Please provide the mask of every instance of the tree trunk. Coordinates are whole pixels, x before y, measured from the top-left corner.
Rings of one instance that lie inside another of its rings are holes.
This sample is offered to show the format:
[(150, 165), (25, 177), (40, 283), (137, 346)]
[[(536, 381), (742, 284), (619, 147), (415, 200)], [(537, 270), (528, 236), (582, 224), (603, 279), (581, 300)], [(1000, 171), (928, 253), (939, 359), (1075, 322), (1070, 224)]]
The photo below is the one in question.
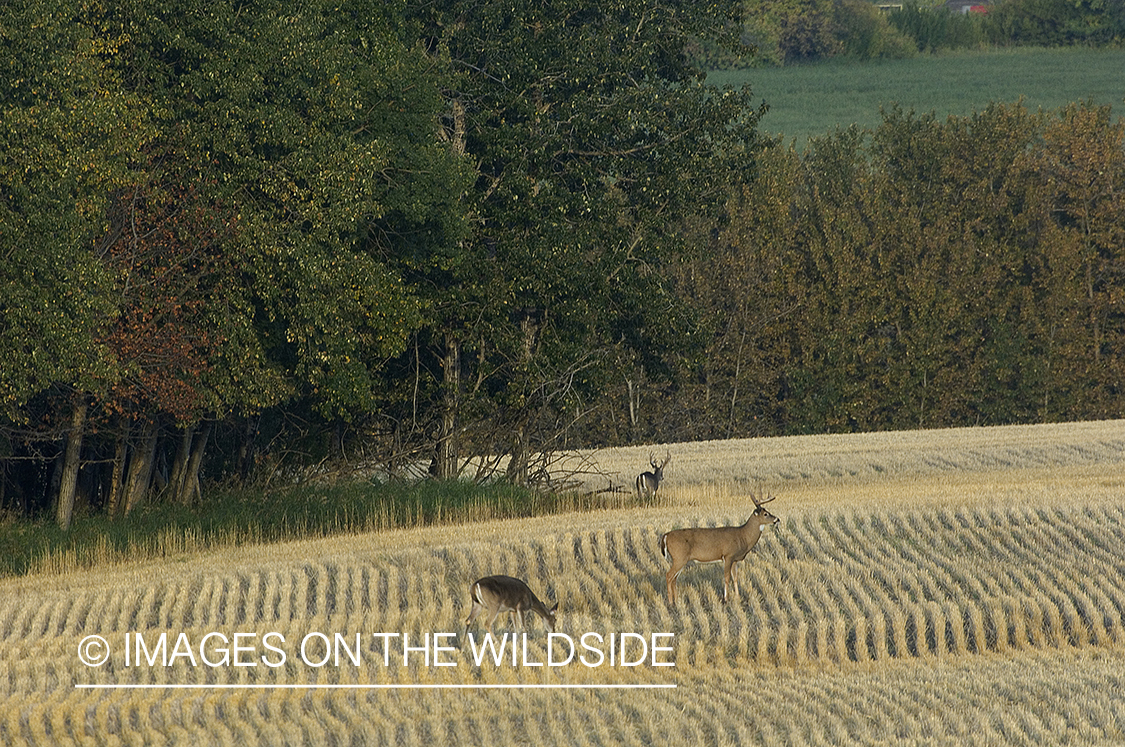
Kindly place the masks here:
[(730, 402), (730, 407), (728, 417), (728, 423), (726, 431), (726, 439), (732, 438), (735, 431), (735, 423), (736, 419), (737, 403), (741, 373), (741, 366), (746, 337), (746, 331), (743, 329), (737, 350)]
[[(525, 409), (531, 405), (527, 402), (518, 417), (518, 421), (513, 431), (513, 442), (510, 460), (507, 471), (507, 479), (514, 484), (526, 486), (529, 480), (529, 459), (528, 432), (532, 416)], [(536, 319), (536, 313), (529, 309), (520, 321), (520, 327), (523, 336), (520, 363), (521, 368), (525, 371), (530, 371), (533, 358), (537, 349), (541, 325)]]
[(445, 350), (442, 363), (443, 371), (443, 389), (441, 418), (434, 456), (430, 468), (431, 475), (439, 479), (452, 479), (458, 475), (458, 449), (457, 428), (460, 387), (460, 343), (448, 334), (445, 341)]
[(123, 513), (124, 501), (124, 482), (128, 437), (128, 426), (124, 425), (122, 432), (117, 437), (111, 475), (107, 513), (111, 519), (116, 518)]
[(520, 421), (513, 434), (514, 441), (512, 446), (511, 455), (506, 474), (507, 480), (514, 484), (524, 486), (528, 484), (529, 471), (527, 437), (527, 420), (525, 416)]
[(169, 480), (169, 493), (173, 502), (178, 502), (183, 491), (195, 428), (194, 426), (188, 426), (184, 429), (175, 455)]
[(183, 484), (178, 497), (178, 502), (183, 505), (189, 505), (197, 497), (201, 497), (201, 490), (199, 480), (199, 471), (213, 424), (208, 423), (194, 440), (190, 457), (187, 462)]
[[(434, 454), (430, 467), (430, 474), (439, 479), (452, 479), (458, 475), (459, 469), (457, 427), (460, 392), (460, 342), (448, 333), (445, 338), (445, 350), (443, 358), (443, 390), (441, 420)], [(461, 156), (464, 152), (465, 108), (462, 102), (454, 100), (452, 104), (453, 122), (453, 130), (450, 134), (450, 144), (454, 153)]]
[(255, 471), (257, 460), (257, 437), (260, 418), (246, 418), (239, 453), (239, 473), (242, 484), (246, 484)]
[(1086, 263), (1086, 289), (1089, 306), (1089, 319), (1092, 337), (1092, 352), (1095, 363), (1101, 363), (1101, 331), (1096, 300), (1094, 274), (1093, 259), (1088, 259)]
[(84, 398), (79, 398), (75, 403), (70, 430), (68, 434), (58, 494), (57, 515), (57, 523), (63, 530), (68, 530), (71, 523), (74, 507), (84, 427), (88, 405)]
[(630, 442), (637, 442), (641, 440), (639, 417), (640, 419), (640, 403), (641, 387), (640, 382), (626, 378), (628, 402)]
[(149, 492), (149, 487), (151, 482), (158, 436), (158, 430), (155, 423), (150, 423), (145, 426), (144, 436), (140, 445), (134, 450), (134, 454), (130, 463), (128, 479), (126, 483), (124, 512), (126, 516), (141, 503)]

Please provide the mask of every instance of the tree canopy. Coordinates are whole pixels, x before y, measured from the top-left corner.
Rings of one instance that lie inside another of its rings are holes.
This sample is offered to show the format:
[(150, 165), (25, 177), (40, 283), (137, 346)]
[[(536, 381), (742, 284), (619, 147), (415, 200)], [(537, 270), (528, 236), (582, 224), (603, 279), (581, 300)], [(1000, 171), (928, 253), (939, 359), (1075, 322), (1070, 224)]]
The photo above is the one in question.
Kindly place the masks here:
[[(2, 10), (7, 87), (3, 97), (0, 236), (5, 294), (0, 306), (5, 452), (23, 506), (58, 503), (62, 524), (83, 463), (91, 478), (78, 497), (113, 512), (130, 511), (164, 483), (173, 483), (172, 500), (192, 499), (185, 465), (206, 446), (213, 423), (222, 455), (213, 469), (247, 477), (264, 457), (258, 438), (283, 436), (310, 458), (327, 447), (343, 457), (347, 431), (388, 436), (391, 461), (431, 450), (436, 474), (454, 476), (463, 449), (500, 450), (514, 480), (527, 480), (530, 442), (559, 433), (552, 424), (593, 397), (620, 361), (643, 355), (653, 361), (685, 320), (685, 306), (669, 294), (659, 267), (681, 252), (667, 226), (718, 202), (728, 175), (749, 167), (757, 115), (747, 92), (708, 87), (686, 50), (691, 38), (733, 38), (738, 4), (646, 3), (591, 8), (588, 4), (317, 2), (188, 3), (160, 0), (70, 6), (55, 0), (20, 0)], [(53, 468), (60, 494), (25, 467), (58, 456), (67, 466)]]
[[(134, 0), (112, 5), (19, 0), (1, 8), (0, 186), (0, 507), (69, 524), (82, 510), (121, 515), (156, 499), (186, 504), (198, 499), (201, 479), (268, 482), (307, 474), (313, 465), (350, 462), (391, 474), (466, 476), (551, 486), (550, 454), (565, 446), (816, 431), (919, 427), (1121, 416), (1125, 318), (1121, 288), (1125, 163), (1122, 122), (1092, 102), (1036, 114), (1017, 103), (945, 120), (890, 107), (876, 131), (847, 129), (816, 138), (800, 153), (756, 134), (765, 107), (747, 90), (708, 86), (697, 51), (739, 47), (741, 3), (414, 2), (190, 2)], [(828, 46), (844, 43), (834, 30), (800, 27)], [(804, 6), (786, 2), (770, 11), (775, 20)]]

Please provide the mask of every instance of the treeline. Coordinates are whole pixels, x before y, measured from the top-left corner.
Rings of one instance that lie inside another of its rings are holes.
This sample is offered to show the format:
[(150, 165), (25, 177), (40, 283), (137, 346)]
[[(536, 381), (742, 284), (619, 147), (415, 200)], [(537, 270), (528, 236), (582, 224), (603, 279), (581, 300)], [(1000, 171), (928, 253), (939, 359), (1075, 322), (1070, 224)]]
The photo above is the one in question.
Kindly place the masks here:
[(892, 109), (872, 134), (854, 128), (812, 140), (803, 154), (776, 144), (761, 154), (755, 178), (729, 199), (723, 224), (698, 223), (693, 240), (708, 247), (702, 256), (677, 268), (678, 294), (694, 299), (706, 347), (694, 356), (679, 356), (664, 398), (645, 413), (644, 439), (668, 433), (690, 440), (763, 434), (856, 431), (1114, 418), (1125, 416), (1125, 126), (1107, 107), (1077, 103), (1055, 113), (1032, 112), (1021, 104), (995, 105), (971, 116), (942, 120)]
[(910, 58), (918, 53), (967, 48), (1018, 46), (1118, 46), (1125, 42), (1125, 0), (1006, 0), (984, 1), (972, 12), (965, 13), (947, 8), (943, 3), (914, 0), (892, 4), (881, 4), (867, 0), (747, 0), (744, 24), (744, 43), (754, 48), (754, 55), (724, 56), (714, 51), (707, 57), (712, 65), (727, 66), (768, 63), (789, 64), (845, 57), (862, 60)]
[(699, 38), (737, 47), (737, 2), (701, 13), (696, 3), (423, 3), (210, 3), (204, 6), (157, 0), (76, 6), (57, 0), (22, 0), (0, 8), (5, 54), (0, 60), (0, 508), (22, 516), (49, 516), (65, 527), (82, 511), (121, 516), (158, 500), (189, 505), (203, 480), (271, 485), (356, 467), (383, 475), (466, 476), (551, 487), (555, 454), (563, 447), (813, 431), (1002, 423), (1117, 416), (1121, 413), (1123, 125), (1092, 104), (1043, 115), (1013, 104), (947, 123), (892, 110), (876, 133), (845, 131), (814, 141), (803, 154), (760, 140), (752, 92), (708, 87), (691, 51)]
[(748, 90), (714, 90), (684, 50), (687, 38), (734, 46), (736, 2), (491, 2), (352, 0), (341, 2), (126, 0), (110, 4), (15, 0), (0, 9), (0, 507), (21, 515), (51, 515), (66, 528), (77, 508), (122, 516), (155, 499), (188, 504), (199, 496), (199, 478), (267, 483), (291, 479), (312, 464), (377, 463), (392, 475), (427, 466), (436, 478), (454, 477), (473, 452), (503, 457), (484, 466), (523, 484), (546, 475), (536, 457), (600, 402), (619, 372), (676, 346), (676, 306), (660, 271), (680, 249), (674, 229), (686, 216), (713, 212), (735, 175), (750, 170), (758, 113)]

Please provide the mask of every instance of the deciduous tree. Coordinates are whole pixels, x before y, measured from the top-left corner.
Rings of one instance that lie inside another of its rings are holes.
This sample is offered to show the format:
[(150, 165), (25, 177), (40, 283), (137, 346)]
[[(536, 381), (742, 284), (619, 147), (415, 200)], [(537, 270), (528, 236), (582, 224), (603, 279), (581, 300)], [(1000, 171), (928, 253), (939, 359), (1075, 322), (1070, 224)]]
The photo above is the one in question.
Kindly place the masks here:
[(675, 345), (685, 329), (682, 307), (669, 292), (662, 264), (679, 251), (665, 228), (683, 216), (721, 201), (728, 178), (748, 167), (758, 113), (747, 91), (717, 90), (703, 84), (702, 71), (693, 68), (685, 46), (692, 35), (731, 34), (738, 4), (644, 3), (462, 3), (438, 2), (416, 8), (423, 32), (461, 74), (450, 96), (447, 125), (450, 137), (477, 165), (476, 185), (466, 198), (475, 226), (452, 259), (434, 254), (406, 269), (419, 287), (428, 288), (427, 359), (419, 368), (440, 373), (434, 416), (439, 448), (433, 471), (446, 478), (455, 472), (457, 447), (453, 443), (465, 425), (455, 407), (511, 422), (512, 440), (487, 446), (512, 451), (512, 474), (521, 476), (530, 414), (546, 406), (554, 424), (565, 407), (581, 409), (582, 391), (589, 402), (606, 374), (592, 364), (619, 360), (613, 350), (625, 350), (638, 361), (661, 362), (659, 351)]

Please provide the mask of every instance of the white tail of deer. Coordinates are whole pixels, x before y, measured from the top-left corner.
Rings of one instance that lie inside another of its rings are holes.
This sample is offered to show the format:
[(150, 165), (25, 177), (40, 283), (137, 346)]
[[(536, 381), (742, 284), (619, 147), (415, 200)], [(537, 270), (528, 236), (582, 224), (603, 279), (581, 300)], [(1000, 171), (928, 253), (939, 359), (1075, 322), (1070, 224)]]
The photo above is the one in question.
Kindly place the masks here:
[(650, 454), (650, 465), (652, 468), (652, 472), (645, 472), (639, 475), (636, 480), (636, 489), (639, 498), (650, 498), (655, 497), (656, 493), (663, 478), (663, 472), (671, 458), (669, 451), (663, 461), (658, 464), (655, 459), (654, 454)]
[(558, 602), (548, 609), (522, 580), (504, 575), (495, 575), (482, 578), (472, 584), (470, 588), (472, 607), (466, 622), (466, 632), (473, 621), (487, 608), (491, 614), (487, 628), (491, 634), (493, 623), (502, 612), (514, 612), (522, 629), (525, 625), (524, 620), (524, 612), (534, 612), (541, 617), (550, 632), (554, 632)]
[(780, 520), (764, 508), (763, 504), (773, 500), (773, 495), (761, 501), (752, 496), (756, 509), (743, 526), (707, 528), (689, 528), (670, 531), (661, 536), (660, 547), (663, 556), (673, 562), (666, 576), (667, 590), (670, 603), (675, 603), (675, 581), (689, 560), (703, 563), (722, 561), (724, 565), (724, 581), (723, 602), (728, 601), (728, 588), (732, 586), (738, 594), (738, 586), (733, 574), (734, 563), (743, 560), (759, 540), (763, 526), (775, 524)]

